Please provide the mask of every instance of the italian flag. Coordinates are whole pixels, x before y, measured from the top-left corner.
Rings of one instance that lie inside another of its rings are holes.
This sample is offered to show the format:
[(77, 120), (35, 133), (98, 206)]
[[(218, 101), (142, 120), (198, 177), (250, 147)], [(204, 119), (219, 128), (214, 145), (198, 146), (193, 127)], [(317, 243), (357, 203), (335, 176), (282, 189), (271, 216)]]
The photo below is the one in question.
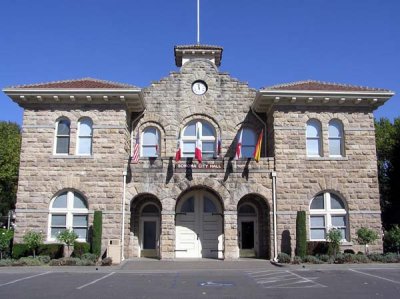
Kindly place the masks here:
[(258, 139), (255, 149), (254, 154), (253, 152), (254, 159), (257, 163), (259, 162), (261, 154), (261, 149), (263, 134), (263, 128), (262, 130), (258, 138)]
[(242, 139), (243, 128), (240, 132), (239, 138), (237, 143), (235, 156), (235, 160), (238, 160), (241, 156)]
[(196, 147), (195, 150), (195, 159), (196, 159), (200, 162), (198, 163), (202, 163), (202, 142), (200, 138), (199, 129), (197, 129)]
[(175, 157), (175, 161), (178, 162), (181, 160), (181, 143), (180, 136), (177, 143), (177, 149)]

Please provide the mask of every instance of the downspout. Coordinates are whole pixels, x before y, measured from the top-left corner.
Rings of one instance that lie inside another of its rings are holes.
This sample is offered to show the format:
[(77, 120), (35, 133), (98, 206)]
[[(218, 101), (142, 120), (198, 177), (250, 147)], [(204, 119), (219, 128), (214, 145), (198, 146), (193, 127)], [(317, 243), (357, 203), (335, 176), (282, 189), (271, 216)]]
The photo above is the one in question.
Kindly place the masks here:
[[(122, 216), (121, 235), (121, 252), (120, 254), (122, 262), (124, 259), (124, 253), (125, 233), (125, 209), (126, 189), (126, 182), (127, 172), (125, 169), (123, 172), (123, 193), (121, 205)], [(145, 108), (144, 111), (139, 115), (132, 121), (132, 124), (137, 122), (136, 121), (141, 117), (142, 117), (146, 110)], [(131, 151), (132, 149), (132, 140), (131, 142)], [(128, 159), (128, 164), (130, 160), (131, 159)]]
[(266, 143), (267, 139), (267, 125), (254, 111), (252, 106), (250, 106), (250, 110), (255, 117), (264, 125), (264, 141), (265, 139), (264, 146), (264, 150), (266, 157), (267, 155), (267, 141)]
[(273, 260), (274, 262), (278, 262), (278, 257), (277, 259), (278, 254), (277, 233), (277, 214), (276, 216), (277, 210), (276, 190), (276, 173), (274, 170), (272, 173), (271, 171), (272, 185), (273, 205), (273, 224), (274, 244), (274, 256)]

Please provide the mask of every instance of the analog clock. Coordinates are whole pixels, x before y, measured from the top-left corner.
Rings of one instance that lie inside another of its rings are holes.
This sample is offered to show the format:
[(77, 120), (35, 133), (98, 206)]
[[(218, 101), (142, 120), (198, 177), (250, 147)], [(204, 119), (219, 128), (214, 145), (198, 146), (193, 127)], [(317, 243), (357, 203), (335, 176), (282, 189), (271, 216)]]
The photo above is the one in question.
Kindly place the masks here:
[(208, 88), (206, 83), (203, 81), (202, 81), (198, 80), (200, 81), (195, 81), (192, 85), (192, 90), (194, 94), (198, 95), (202, 95), (206, 93)]

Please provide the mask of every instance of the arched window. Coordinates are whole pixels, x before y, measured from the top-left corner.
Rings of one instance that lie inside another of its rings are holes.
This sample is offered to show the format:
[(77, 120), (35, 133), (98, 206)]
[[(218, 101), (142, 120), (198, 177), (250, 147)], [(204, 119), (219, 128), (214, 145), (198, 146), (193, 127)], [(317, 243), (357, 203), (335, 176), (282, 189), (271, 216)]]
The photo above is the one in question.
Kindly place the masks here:
[(322, 137), (321, 124), (318, 120), (314, 119), (312, 119), (307, 122), (306, 136), (307, 142), (306, 146), (307, 150), (307, 156), (322, 156)]
[(344, 156), (344, 152), (343, 133), (343, 126), (341, 121), (335, 119), (330, 121), (328, 126), (329, 140), (329, 155), (332, 156)]
[(158, 157), (160, 148), (160, 136), (159, 131), (157, 128), (153, 127), (148, 127), (143, 130), (142, 134), (141, 151), (141, 156), (144, 157)]
[(69, 154), (70, 136), (70, 121), (66, 118), (62, 118), (57, 122), (56, 127), (56, 131), (55, 150), (55, 154)]
[(181, 136), (183, 150), (182, 155), (184, 157), (195, 157), (196, 140), (200, 140), (202, 145), (202, 157), (207, 159), (216, 156), (216, 132), (213, 126), (209, 123), (203, 120), (196, 120), (189, 122), (182, 132), (182, 138)]
[(256, 134), (254, 130), (250, 128), (243, 128), (242, 131), (242, 141), (241, 154), (241, 158), (252, 158), (254, 155), (255, 148), (257, 140), (257, 138)]
[(80, 155), (91, 155), (92, 153), (92, 143), (93, 131), (92, 126), (93, 128), (93, 123), (91, 119), (89, 118), (83, 118), (79, 120), (78, 124), (78, 128), (77, 149), (77, 154)]
[(56, 240), (57, 235), (62, 231), (68, 229), (72, 229), (78, 236), (79, 241), (87, 241), (88, 223), (88, 209), (86, 201), (79, 193), (72, 191), (67, 191), (58, 195), (51, 201), (49, 213), (49, 226), (48, 239), (52, 241)]
[(331, 228), (335, 228), (340, 230), (342, 234), (342, 239), (347, 241), (348, 237), (348, 230), (347, 211), (344, 202), (336, 195), (332, 193), (327, 192), (316, 195), (312, 200), (310, 206), (310, 240), (326, 240), (326, 234)]

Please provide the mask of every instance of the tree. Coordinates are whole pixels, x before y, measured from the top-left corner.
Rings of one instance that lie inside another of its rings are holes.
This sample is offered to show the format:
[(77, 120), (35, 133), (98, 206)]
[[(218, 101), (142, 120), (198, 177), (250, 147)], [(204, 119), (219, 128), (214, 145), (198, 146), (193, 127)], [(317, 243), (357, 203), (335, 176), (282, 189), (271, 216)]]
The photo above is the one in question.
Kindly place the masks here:
[(94, 212), (93, 225), (93, 229), (92, 242), (91, 247), (92, 245), (92, 253), (96, 255), (98, 257), (100, 257), (101, 253), (102, 230), (102, 211), (96, 211)]
[(74, 244), (75, 241), (78, 237), (78, 235), (72, 230), (67, 229), (60, 232), (57, 236), (57, 240), (58, 240), (66, 245), (68, 250), (67, 251), (67, 256), (69, 257), (71, 255), (70, 246)]
[(0, 259), (4, 258), (3, 257), (3, 253), (7, 251), (10, 247), (10, 242), (12, 239), (14, 234), (13, 230), (0, 228)]
[(299, 211), (297, 212), (296, 225), (296, 255), (300, 256), (302, 258), (306, 256), (307, 252), (307, 246), (306, 225), (306, 212), (304, 211)]
[(337, 253), (338, 253), (341, 240), (342, 240), (342, 236), (341, 231), (335, 228), (331, 228), (327, 234), (326, 238), (329, 243), (329, 250), (328, 250), (331, 256), (333, 254), (335, 257)]
[(399, 254), (400, 248), (400, 228), (398, 225), (394, 225), (386, 234), (385, 232), (385, 240), (388, 244), (388, 247), (393, 250), (396, 250), (397, 254)]
[(36, 256), (36, 251), (38, 247), (42, 244), (43, 244), (43, 235), (41, 232), (29, 231), (23, 236), (23, 240), (27, 247), (32, 250), (34, 259)]
[(19, 160), (20, 156), (21, 136), (19, 124), (1, 121), (0, 124), (0, 192), (0, 215), (7, 215), (9, 210), (15, 208), (16, 195), (18, 179)]
[(378, 239), (379, 237), (377, 233), (373, 230), (369, 229), (365, 227), (361, 227), (361, 228), (357, 230), (356, 235), (357, 233), (357, 240), (359, 244), (364, 245), (365, 245), (365, 254), (369, 253), (368, 252), (368, 245), (372, 243)]
[(382, 118), (378, 121), (375, 121), (376, 137), (376, 143), (378, 163), (378, 173), (381, 199), (380, 200), (382, 211), (382, 218), (383, 226), (388, 230), (395, 225), (400, 223), (400, 219), (398, 216), (400, 213), (400, 134), (400, 118), (396, 118), (392, 124), (387, 118)]

